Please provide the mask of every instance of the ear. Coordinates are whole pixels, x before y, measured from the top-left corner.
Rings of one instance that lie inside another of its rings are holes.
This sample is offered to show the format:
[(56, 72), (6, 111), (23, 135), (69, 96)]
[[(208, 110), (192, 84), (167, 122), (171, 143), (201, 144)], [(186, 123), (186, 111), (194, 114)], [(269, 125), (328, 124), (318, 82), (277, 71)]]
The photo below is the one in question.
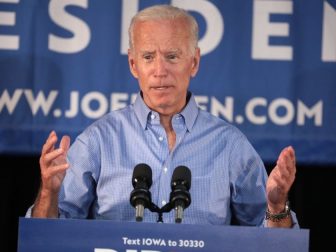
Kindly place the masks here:
[(193, 57), (193, 61), (191, 71), (191, 77), (195, 77), (198, 71), (200, 62), (200, 49), (199, 47), (195, 49), (195, 55)]
[(136, 65), (135, 60), (134, 51), (132, 49), (128, 49), (128, 61), (130, 70), (132, 74), (135, 78), (138, 78), (138, 74)]

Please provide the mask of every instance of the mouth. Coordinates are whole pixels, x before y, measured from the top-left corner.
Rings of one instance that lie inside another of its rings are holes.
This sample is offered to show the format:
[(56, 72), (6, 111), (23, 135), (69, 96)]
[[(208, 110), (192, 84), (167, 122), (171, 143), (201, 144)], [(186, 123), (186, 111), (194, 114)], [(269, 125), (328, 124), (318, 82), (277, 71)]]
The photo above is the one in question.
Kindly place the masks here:
[(164, 91), (172, 87), (170, 86), (158, 86), (156, 87), (152, 87), (152, 89), (159, 91)]

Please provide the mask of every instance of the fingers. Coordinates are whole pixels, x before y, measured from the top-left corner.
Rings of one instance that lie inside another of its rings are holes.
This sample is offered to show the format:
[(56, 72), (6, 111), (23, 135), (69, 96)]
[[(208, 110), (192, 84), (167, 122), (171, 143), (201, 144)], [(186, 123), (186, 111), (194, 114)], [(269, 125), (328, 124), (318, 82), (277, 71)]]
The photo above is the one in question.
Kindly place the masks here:
[(49, 179), (57, 175), (62, 173), (69, 168), (69, 164), (68, 163), (64, 163), (62, 164), (50, 167), (47, 168), (49, 169), (42, 170), (41, 175), (43, 179), (41, 180)]
[(70, 146), (70, 137), (66, 135), (62, 137), (60, 144), (60, 148), (64, 150), (66, 152), (67, 152)]
[(269, 181), (272, 181), (271, 185), (279, 190), (284, 193), (288, 193), (287, 192), (288, 185), (287, 187), (288, 181), (288, 176), (285, 175), (280, 172), (279, 168), (273, 170), (269, 177)]
[(289, 190), (294, 181), (295, 177), (296, 169), (295, 158), (295, 154), (294, 150), (291, 146), (282, 150), (282, 151), (279, 156), (276, 167), (275, 167), (272, 178), (276, 184), (277, 187), (282, 190), (287, 191)]
[(42, 149), (40, 160), (39, 159), (40, 164), (41, 180), (42, 180), (41, 187), (43, 191), (54, 194), (59, 192), (61, 184), (64, 178), (66, 171), (69, 167), (66, 157), (70, 144), (70, 138), (67, 136), (63, 136), (60, 142), (59, 148), (55, 148), (58, 139), (55, 131), (52, 131), (49, 135)]
[(40, 163), (41, 169), (46, 169), (51, 166), (55, 166), (66, 163), (66, 155), (68, 150), (70, 146), (70, 137), (68, 136), (63, 136), (60, 143), (60, 148), (56, 149), (54, 148), (58, 138), (54, 130), (49, 135), (44, 145), (43, 146), (41, 155), (40, 159)]
[(66, 152), (62, 149), (61, 148), (57, 149), (43, 155), (43, 161), (46, 163), (50, 163), (55, 159), (58, 157), (59, 157), (65, 153)]
[(55, 132), (56, 131), (52, 131), (49, 135), (44, 145), (43, 144), (42, 152), (41, 154), (43, 155), (53, 150), (55, 145), (57, 141), (57, 136)]
[(282, 150), (281, 154), (279, 156), (277, 163), (277, 165), (281, 174), (281, 175), (286, 177), (294, 175), (296, 172), (296, 162), (295, 153), (293, 147), (290, 146)]
[(291, 146), (290, 146), (286, 149), (288, 149), (289, 154), (291, 158), (291, 161), (294, 167), (296, 167), (296, 160), (295, 151), (293, 147)]
[(295, 179), (296, 168), (295, 159), (295, 153), (293, 147), (289, 146), (289, 147), (284, 148), (280, 154), (275, 167), (270, 174), (267, 183), (266, 192), (267, 190), (268, 204), (271, 205), (274, 209), (276, 208), (278, 209), (283, 208), (284, 203), (288, 197), (289, 191)]

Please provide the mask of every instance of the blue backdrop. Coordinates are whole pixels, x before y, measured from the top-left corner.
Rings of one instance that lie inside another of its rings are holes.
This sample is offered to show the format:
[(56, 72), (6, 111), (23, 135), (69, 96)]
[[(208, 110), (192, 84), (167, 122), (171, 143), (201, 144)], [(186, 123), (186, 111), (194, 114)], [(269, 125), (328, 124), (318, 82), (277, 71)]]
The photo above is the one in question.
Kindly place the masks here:
[(200, 45), (202, 53), (200, 72), (191, 82), (190, 89), (196, 96), (200, 107), (234, 124), (243, 131), (266, 162), (274, 162), (283, 147), (293, 145), (296, 150), (298, 162), (306, 163), (336, 164), (336, 1), (296, 0), (220, 0), (216, 1), (194, 0), (152, 1), (146, 0), (0, 0), (0, 153), (38, 153), (52, 128), (60, 135), (69, 134), (73, 139), (88, 125), (109, 111), (123, 107), (131, 102), (138, 91), (137, 81), (130, 74), (127, 61), (128, 36), (127, 30), (131, 17), (140, 9), (158, 3), (167, 3), (185, 8), (195, 16), (200, 26)]

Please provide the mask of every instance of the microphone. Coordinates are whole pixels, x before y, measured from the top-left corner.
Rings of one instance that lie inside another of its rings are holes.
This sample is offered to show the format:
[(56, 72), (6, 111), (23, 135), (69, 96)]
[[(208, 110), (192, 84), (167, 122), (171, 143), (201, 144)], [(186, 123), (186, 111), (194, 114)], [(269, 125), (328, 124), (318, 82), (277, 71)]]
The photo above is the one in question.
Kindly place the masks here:
[(151, 193), (149, 190), (152, 184), (152, 171), (150, 167), (146, 164), (142, 163), (137, 165), (136, 165), (133, 172), (132, 180), (132, 184), (134, 188), (130, 195), (130, 202), (133, 207), (135, 207), (136, 211), (136, 221), (140, 222), (141, 221), (143, 220), (144, 213), (144, 209), (150, 207), (150, 206), (152, 202), (151, 197)]
[(170, 194), (170, 202), (175, 209), (175, 221), (176, 223), (180, 223), (182, 222), (183, 214), (184, 209), (185, 209), (190, 205), (191, 201), (191, 197), (189, 191), (191, 184), (191, 173), (190, 169), (185, 166), (179, 166), (175, 168), (175, 169), (172, 176), (171, 185), (172, 192)]

